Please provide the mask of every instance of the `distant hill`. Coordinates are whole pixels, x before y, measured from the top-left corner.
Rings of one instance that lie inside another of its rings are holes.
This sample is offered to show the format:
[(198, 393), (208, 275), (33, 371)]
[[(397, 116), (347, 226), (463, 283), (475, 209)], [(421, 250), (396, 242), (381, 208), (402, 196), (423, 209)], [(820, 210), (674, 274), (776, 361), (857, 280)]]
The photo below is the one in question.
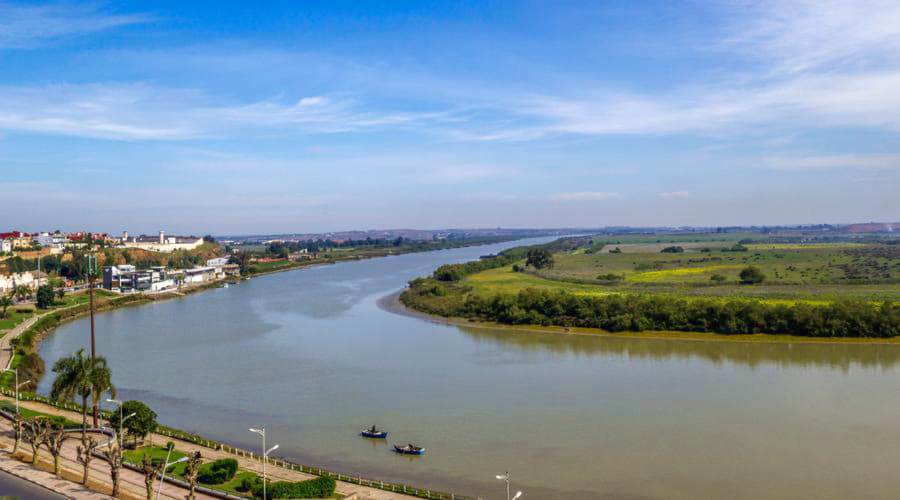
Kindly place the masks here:
[(900, 223), (883, 223), (871, 222), (869, 223), (861, 223), (848, 225), (841, 228), (844, 231), (852, 233), (880, 233), (885, 232), (889, 233), (894, 232), (900, 232)]

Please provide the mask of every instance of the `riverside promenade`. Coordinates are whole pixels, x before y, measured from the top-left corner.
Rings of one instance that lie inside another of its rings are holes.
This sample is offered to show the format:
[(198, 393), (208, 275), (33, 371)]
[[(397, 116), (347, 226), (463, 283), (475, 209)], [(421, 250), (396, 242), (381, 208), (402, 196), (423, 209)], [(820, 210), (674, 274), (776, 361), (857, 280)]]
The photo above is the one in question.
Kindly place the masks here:
[[(16, 457), (10, 455), (14, 440), (12, 423), (3, 419), (0, 423), (0, 444), (6, 451), (0, 455), (0, 469), (17, 475), (29, 473), (27, 479), (71, 498), (106, 498), (111, 489), (108, 464), (100, 458), (91, 461), (90, 488), (93, 492), (85, 491), (82, 486), (72, 483), (81, 479), (82, 467), (75, 459), (75, 449), (78, 439), (72, 439), (65, 444), (61, 462), (65, 481), (52, 475), (52, 457), (43, 449), (41, 455), (42, 461), (37, 470), (30, 465), (23, 463), (22, 459), (31, 459), (30, 446), (23, 442)], [(240, 468), (262, 474), (262, 465), (260, 461), (219, 450), (215, 450), (165, 435), (154, 433), (151, 437), (153, 443), (159, 444), (173, 441), (177, 449), (184, 452), (200, 451), (206, 462), (224, 458), (233, 458), (238, 460)], [(336, 493), (362, 500), (400, 500), (417, 498), (412, 496), (349, 483), (337, 480)], [(143, 475), (126, 469), (122, 469), (120, 498), (145, 499)], [(312, 475), (276, 466), (271, 460), (267, 468), (268, 481), (300, 481), (317, 477)], [(52, 415), (63, 416), (78, 422), (82, 414), (34, 401), (20, 401), (20, 407)], [(183, 488), (167, 483), (163, 488), (161, 497), (184, 499), (187, 492)], [(62, 486), (79, 489), (76, 496), (63, 491)], [(14, 401), (6, 396), (0, 396), (0, 400)], [(212, 498), (198, 493), (198, 498)], [(37, 474), (41, 468), (45, 475)]]

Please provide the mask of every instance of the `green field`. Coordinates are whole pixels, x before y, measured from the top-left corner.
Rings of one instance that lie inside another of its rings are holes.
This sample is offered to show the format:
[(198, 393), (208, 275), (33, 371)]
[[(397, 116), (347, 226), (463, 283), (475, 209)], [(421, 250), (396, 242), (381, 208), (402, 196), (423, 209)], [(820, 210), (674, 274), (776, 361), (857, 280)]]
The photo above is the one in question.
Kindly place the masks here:
[[(676, 244), (685, 250), (680, 253), (660, 253), (672, 243), (641, 243), (627, 242), (587, 253), (590, 244), (567, 251), (554, 253), (554, 267), (537, 270), (529, 268), (522, 272), (513, 272), (512, 265), (469, 275), (461, 282), (477, 293), (517, 292), (529, 288), (561, 289), (582, 295), (607, 295), (613, 293), (651, 293), (693, 296), (743, 297), (782, 302), (800, 301), (825, 302), (842, 299), (852, 299), (878, 301), (900, 299), (900, 246), (883, 244), (831, 243), (812, 244), (754, 243), (745, 245), (746, 251), (722, 251), (733, 247), (735, 240), (727, 241)], [(750, 265), (760, 269), (766, 276), (764, 283), (752, 285), (740, 284), (739, 273)], [(608, 253), (618, 247), (622, 253)], [(721, 281), (712, 280), (716, 274)]]

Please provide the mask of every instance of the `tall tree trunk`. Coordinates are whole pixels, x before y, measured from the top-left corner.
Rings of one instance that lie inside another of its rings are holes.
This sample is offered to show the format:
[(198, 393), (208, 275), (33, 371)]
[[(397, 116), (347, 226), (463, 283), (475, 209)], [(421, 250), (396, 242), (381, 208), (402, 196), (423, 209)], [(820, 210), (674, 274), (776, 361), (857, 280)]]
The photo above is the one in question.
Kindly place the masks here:
[(86, 437), (87, 419), (87, 395), (82, 394), (82, 414), (83, 418), (82, 425), (82, 441), (84, 441)]
[(12, 452), (13, 454), (17, 453), (21, 438), (22, 430), (22, 423), (21, 418), (17, 415), (15, 422), (15, 427), (14, 431), (15, 435), (14, 447)]
[(59, 455), (58, 453), (53, 455), (54, 465), (54, 475), (59, 476), (60, 474), (60, 468)]
[(111, 466), (110, 475), (111, 473), (112, 489), (112, 497), (119, 497), (119, 474), (120, 468), (117, 466)]

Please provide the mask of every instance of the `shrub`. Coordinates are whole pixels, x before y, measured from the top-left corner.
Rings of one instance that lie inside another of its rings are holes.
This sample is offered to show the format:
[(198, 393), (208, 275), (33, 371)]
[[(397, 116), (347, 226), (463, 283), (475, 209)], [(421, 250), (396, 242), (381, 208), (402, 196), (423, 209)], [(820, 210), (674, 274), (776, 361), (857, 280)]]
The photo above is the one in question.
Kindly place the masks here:
[(608, 273), (606, 274), (601, 274), (597, 276), (597, 280), (608, 281), (619, 281), (624, 280), (624, 276), (612, 273)]
[(671, 246), (661, 249), (661, 253), (683, 253), (684, 251), (683, 247), (679, 246)]
[(765, 279), (765, 275), (757, 268), (753, 266), (749, 266), (742, 270), (740, 274), (740, 280), (742, 284), (755, 284), (762, 283)]
[(244, 477), (241, 481), (240, 486), (236, 487), (237, 491), (242, 492), (249, 492), (255, 488), (259, 487), (261, 491), (261, 479), (257, 476), (253, 476), (251, 477)]
[(622, 252), (620, 248), (618, 247), (613, 248), (615, 249), (610, 250), (609, 254), (621, 254)]
[(713, 274), (710, 279), (711, 281), (718, 282), (720, 283), (725, 281), (727, 279), (724, 275), (718, 274)]
[(198, 482), (205, 484), (221, 484), (231, 480), (237, 472), (238, 464), (236, 460), (231, 458), (216, 460), (198, 474)]
[[(320, 477), (315, 479), (299, 482), (294, 482), (280, 481), (267, 484), (267, 497), (270, 499), (283, 498), (326, 498), (331, 497), (334, 493), (336, 485), (334, 479), (327, 477)], [(255, 497), (262, 497), (262, 483), (254, 486), (253, 491)]]

